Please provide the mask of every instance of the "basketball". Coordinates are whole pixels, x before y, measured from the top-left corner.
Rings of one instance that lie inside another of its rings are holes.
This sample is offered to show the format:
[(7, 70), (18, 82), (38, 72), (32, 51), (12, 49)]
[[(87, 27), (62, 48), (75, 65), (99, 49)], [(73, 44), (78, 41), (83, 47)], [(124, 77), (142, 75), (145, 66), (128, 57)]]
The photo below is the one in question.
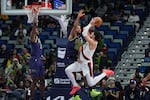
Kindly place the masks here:
[(103, 21), (101, 17), (95, 17), (95, 21), (96, 19), (95, 24), (96, 27), (100, 27), (102, 25)]

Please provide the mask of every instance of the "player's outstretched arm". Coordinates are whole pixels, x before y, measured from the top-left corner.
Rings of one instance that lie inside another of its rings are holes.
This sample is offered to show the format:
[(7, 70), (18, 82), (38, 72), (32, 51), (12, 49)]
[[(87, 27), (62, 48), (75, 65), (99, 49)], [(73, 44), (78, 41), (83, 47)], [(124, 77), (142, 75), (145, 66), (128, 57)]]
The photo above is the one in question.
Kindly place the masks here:
[(91, 33), (89, 33), (89, 29), (95, 26), (95, 20), (92, 19), (89, 24), (85, 27), (84, 28), (83, 32), (82, 33), (82, 34), (87, 42), (89, 42), (90, 46), (90, 49), (94, 49), (96, 47), (96, 43), (95, 42), (90, 36)]
[(84, 11), (82, 10), (81, 9), (78, 13), (77, 17), (75, 21), (72, 29), (68, 38), (70, 40), (72, 40), (74, 37), (76, 33), (76, 30), (79, 25), (80, 18), (85, 15)]
[(38, 33), (36, 32), (38, 32), (37, 28), (38, 26), (37, 22), (38, 23), (36, 19), (36, 17), (33, 22), (32, 31), (31, 29), (30, 36), (31, 42), (35, 42), (36, 41), (36, 37)]

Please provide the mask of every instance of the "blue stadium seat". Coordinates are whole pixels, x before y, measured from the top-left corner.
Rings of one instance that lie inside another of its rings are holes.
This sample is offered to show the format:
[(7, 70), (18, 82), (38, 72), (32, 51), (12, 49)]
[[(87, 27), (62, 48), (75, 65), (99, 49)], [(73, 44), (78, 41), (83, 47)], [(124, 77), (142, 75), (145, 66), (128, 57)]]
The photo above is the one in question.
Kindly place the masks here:
[(121, 44), (119, 43), (112, 43), (108, 45), (108, 48), (116, 48), (117, 50), (117, 52), (119, 52), (121, 48)]
[(5, 44), (7, 44), (7, 40), (0, 40), (0, 45)]
[(139, 68), (141, 73), (145, 73), (148, 68), (148, 66), (140, 66)]
[(3, 30), (7, 30), (7, 26), (9, 25), (6, 24), (2, 24), (0, 25), (2, 30), (5, 31)]
[(116, 39), (122, 39), (123, 41), (123, 45), (129, 42), (127, 39), (127, 38), (126, 34), (118, 34), (113, 37)]
[(7, 44), (7, 48), (10, 50), (14, 48), (14, 44)]
[(43, 44), (43, 48), (46, 49), (50, 49), (50, 44)]
[(54, 28), (45, 28), (44, 31), (47, 32), (51, 33), (56, 29)]
[(107, 45), (111, 44), (111, 39), (107, 38), (104, 38), (104, 43)]
[(131, 25), (124, 25), (119, 29), (122, 31), (127, 31), (131, 34), (129, 35), (133, 34), (134, 30), (133, 26)]
[(102, 25), (102, 26), (95, 28), (98, 29), (99, 31), (103, 31), (110, 30), (108, 26), (106, 25)]
[(128, 37), (129, 36), (129, 32), (127, 31), (120, 31), (119, 34), (124, 34)]
[(144, 62), (150, 62), (150, 57), (145, 57), (144, 60)]
[(113, 37), (117, 35), (117, 30), (106, 30), (104, 34), (107, 35), (113, 35)]
[(111, 24), (114, 26), (119, 26), (121, 28), (124, 24), (124, 23), (116, 21)]
[(44, 35), (49, 36), (50, 34), (48, 33), (50, 32), (44, 31), (40, 33), (40, 35)]
[(42, 42), (47, 39), (48, 39), (48, 36), (40, 34), (39, 37), (40, 38)]
[(113, 52), (116, 56), (117, 54), (117, 49), (115, 48), (108, 48), (108, 52)]
[(110, 58), (111, 59), (113, 64), (114, 64), (118, 61), (116, 60), (117, 58), (116, 59), (117, 54), (116, 56), (115, 52), (113, 52), (109, 51), (108, 54)]
[(144, 12), (143, 9), (135, 9), (137, 16), (138, 14), (141, 19), (142, 17)]

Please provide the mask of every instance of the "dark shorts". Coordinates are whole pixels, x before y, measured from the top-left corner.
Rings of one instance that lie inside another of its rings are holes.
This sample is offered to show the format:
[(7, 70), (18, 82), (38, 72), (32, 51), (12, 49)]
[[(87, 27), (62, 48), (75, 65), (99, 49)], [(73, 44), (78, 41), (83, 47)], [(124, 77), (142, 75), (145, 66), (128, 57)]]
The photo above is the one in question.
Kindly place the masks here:
[(75, 56), (65, 56), (64, 62), (66, 66), (67, 66), (75, 62), (76, 60), (77, 62), (77, 57)]
[(31, 57), (30, 62), (30, 64), (31, 76), (34, 77), (44, 76), (44, 70), (45, 68), (43, 63), (41, 59), (39, 58), (35, 58)]

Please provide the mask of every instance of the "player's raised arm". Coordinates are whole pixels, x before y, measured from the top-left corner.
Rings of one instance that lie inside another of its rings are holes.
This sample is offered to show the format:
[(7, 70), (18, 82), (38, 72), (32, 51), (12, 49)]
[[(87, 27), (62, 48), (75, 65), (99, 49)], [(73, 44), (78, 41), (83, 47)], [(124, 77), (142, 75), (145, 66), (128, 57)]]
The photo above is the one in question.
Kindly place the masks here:
[(82, 10), (81, 9), (78, 13), (77, 17), (75, 21), (72, 29), (68, 38), (68, 40), (72, 40), (77, 32), (78, 28), (79, 26), (80, 28), (79, 24), (80, 18), (85, 15), (84, 11)]
[(38, 29), (38, 25), (36, 19), (33, 21), (32, 31), (31, 29), (30, 36), (31, 42), (35, 42), (36, 41), (36, 37), (39, 33)]
[(102, 25), (102, 19), (99, 17), (96, 17), (92, 18), (92, 19), (89, 24), (85, 27), (84, 28), (83, 32), (82, 33), (82, 34), (87, 42), (89, 42), (90, 46), (90, 49), (92, 49), (96, 47), (96, 42), (95, 41), (99, 42), (98, 41), (97, 39), (92, 39), (94, 38), (98, 38), (96, 36), (98, 35), (95, 35), (99, 33), (95, 31), (91, 32), (89, 32), (90, 28), (92, 28), (96, 26), (97, 26), (97, 27)]

